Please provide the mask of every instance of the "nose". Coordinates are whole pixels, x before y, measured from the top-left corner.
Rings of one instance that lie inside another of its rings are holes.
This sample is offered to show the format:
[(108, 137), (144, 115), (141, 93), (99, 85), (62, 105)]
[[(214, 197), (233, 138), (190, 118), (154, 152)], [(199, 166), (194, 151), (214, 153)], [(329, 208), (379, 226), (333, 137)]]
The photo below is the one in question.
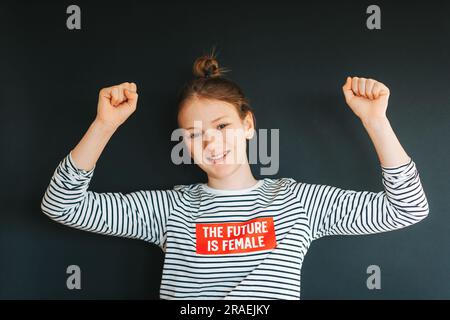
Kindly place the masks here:
[(211, 148), (212, 144), (213, 146), (214, 144), (217, 139), (217, 135), (211, 133), (213, 132), (209, 131), (205, 133), (203, 137), (204, 137), (203, 140), (204, 149), (206, 149)]
[(222, 145), (223, 139), (223, 138), (220, 131), (218, 130), (213, 130), (209, 131), (208, 129), (208, 132), (204, 134), (203, 139), (203, 147), (205, 151), (207, 151), (212, 154), (215, 154), (215, 150), (216, 151), (220, 152), (220, 149)]

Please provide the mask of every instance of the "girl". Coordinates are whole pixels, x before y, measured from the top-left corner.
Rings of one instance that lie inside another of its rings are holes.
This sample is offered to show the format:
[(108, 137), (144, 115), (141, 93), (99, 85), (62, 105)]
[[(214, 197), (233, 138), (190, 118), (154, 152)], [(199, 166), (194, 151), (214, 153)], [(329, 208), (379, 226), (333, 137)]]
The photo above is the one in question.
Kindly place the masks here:
[(196, 59), (193, 69), (195, 78), (186, 84), (180, 94), (178, 106), (178, 122), (184, 133), (184, 141), (193, 160), (207, 174), (208, 182), (176, 186), (170, 190), (142, 190), (130, 193), (98, 193), (87, 190), (97, 162), (106, 144), (117, 129), (136, 109), (138, 98), (136, 83), (127, 83), (100, 89), (97, 116), (81, 140), (58, 165), (42, 200), (41, 210), (52, 219), (72, 227), (104, 234), (139, 239), (158, 245), (166, 253), (160, 289), (160, 299), (300, 299), (301, 270), (303, 259), (312, 241), (328, 235), (357, 235), (378, 233), (402, 228), (422, 220), (428, 215), (428, 203), (414, 162), (406, 153), (397, 139), (386, 116), (390, 90), (382, 83), (372, 79), (348, 77), (342, 88), (347, 104), (359, 118), (370, 136), (379, 158), (384, 191), (377, 192), (345, 190), (331, 186), (298, 182), (291, 178), (265, 179), (256, 180), (251, 172), (246, 151), (246, 140), (253, 138), (255, 125), (253, 111), (239, 86), (225, 77), (213, 53)]

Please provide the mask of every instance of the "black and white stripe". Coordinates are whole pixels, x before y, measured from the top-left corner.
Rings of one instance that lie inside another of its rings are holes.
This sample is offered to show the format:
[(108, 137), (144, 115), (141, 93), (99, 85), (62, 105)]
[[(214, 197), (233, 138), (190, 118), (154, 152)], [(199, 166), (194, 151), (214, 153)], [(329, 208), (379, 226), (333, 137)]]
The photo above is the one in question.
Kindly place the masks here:
[[(158, 245), (166, 252), (160, 291), (161, 299), (299, 299), (302, 262), (311, 242), (323, 236), (336, 235), (356, 235), (376, 233), (399, 229), (420, 221), (428, 215), (428, 205), (415, 164), (412, 159), (406, 164), (393, 168), (381, 167), (384, 190), (377, 192), (344, 190), (336, 187), (298, 182), (290, 178), (271, 179), (265, 178), (252, 188), (242, 191), (224, 191), (211, 189), (200, 183), (175, 187), (171, 190), (142, 190), (126, 194), (120, 193), (98, 193), (87, 190), (94, 170), (86, 171), (76, 168), (69, 152), (56, 169), (42, 200), (42, 211), (54, 220), (72, 227), (104, 234), (139, 239)], [(259, 217), (274, 217), (277, 246), (270, 250), (224, 255), (196, 255), (196, 223), (244, 222)]]

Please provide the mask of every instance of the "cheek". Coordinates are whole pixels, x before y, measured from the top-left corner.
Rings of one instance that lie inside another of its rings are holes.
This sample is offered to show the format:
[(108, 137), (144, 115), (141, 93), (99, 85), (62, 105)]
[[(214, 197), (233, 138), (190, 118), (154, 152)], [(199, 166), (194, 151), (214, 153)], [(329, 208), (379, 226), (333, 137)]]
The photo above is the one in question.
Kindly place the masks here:
[(194, 157), (199, 157), (201, 154), (202, 143), (201, 143), (200, 139), (194, 139), (189, 142), (188, 147), (191, 157), (196, 158)]
[(224, 142), (228, 147), (232, 147), (234, 150), (239, 151), (245, 150), (246, 146), (246, 142), (245, 133), (241, 130), (235, 130), (237, 131), (230, 132), (225, 135)]
[(238, 143), (236, 147), (236, 152), (238, 153), (237, 157), (241, 162), (245, 157), (246, 159), (247, 150), (246, 146), (247, 146), (245, 138), (241, 138)]
[(240, 164), (245, 162), (246, 154), (246, 140), (244, 134), (233, 134), (229, 135), (226, 135), (226, 142), (227, 149), (231, 149), (233, 154), (229, 156), (227, 160), (228, 165), (229, 164)]

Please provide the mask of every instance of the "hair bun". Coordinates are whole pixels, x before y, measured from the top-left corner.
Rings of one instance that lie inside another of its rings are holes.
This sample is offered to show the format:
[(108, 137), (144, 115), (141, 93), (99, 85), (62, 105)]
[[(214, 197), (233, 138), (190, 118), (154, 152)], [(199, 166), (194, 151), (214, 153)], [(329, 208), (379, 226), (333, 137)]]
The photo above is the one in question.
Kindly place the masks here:
[(193, 67), (193, 73), (195, 77), (209, 78), (212, 77), (218, 77), (222, 75), (223, 69), (219, 67), (219, 64), (213, 52), (213, 53), (201, 56), (195, 60)]

